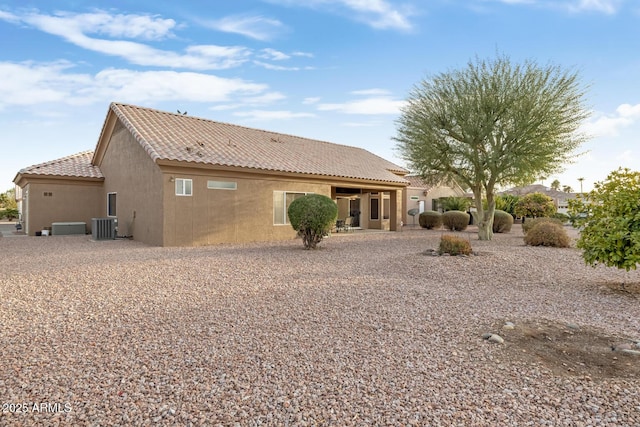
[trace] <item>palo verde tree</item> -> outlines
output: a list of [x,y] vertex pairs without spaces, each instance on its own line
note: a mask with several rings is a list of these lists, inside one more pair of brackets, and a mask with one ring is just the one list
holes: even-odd
[[[412,90],[397,122],[397,135],[398,149],[411,168],[432,184],[448,177],[471,189],[475,201],[479,240],[490,240],[493,235],[492,228],[495,206],[495,185],[525,184],[542,175],[548,176],[558,171],[574,157],[574,151],[587,138],[578,132],[579,125],[590,115],[584,104],[585,91],[576,72],[566,71],[555,65],[541,66],[531,60],[515,65],[507,56],[499,56],[495,59],[470,61],[465,68],[442,73],[422,80]],[[487,202],[486,208],[482,204],[483,197]]]
[[588,265],[594,266],[600,263],[610,267],[616,267],[628,271],[636,268],[640,261],[640,173],[621,168],[609,174],[604,182],[595,183],[592,191],[585,195],[569,201],[570,215],[575,218],[575,225],[582,227],[577,247],[583,250],[583,258]]

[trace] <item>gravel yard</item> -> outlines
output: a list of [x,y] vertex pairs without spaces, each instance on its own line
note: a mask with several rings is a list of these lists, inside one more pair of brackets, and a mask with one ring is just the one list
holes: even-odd
[[[585,267],[578,250],[524,247],[518,225],[512,232],[480,243],[474,233],[463,232],[479,255],[468,257],[426,256],[425,250],[436,247],[442,232],[422,230],[387,233],[333,235],[315,251],[303,251],[301,241],[187,248],[156,248],[129,241],[92,242],[88,236],[68,236],[0,238],[0,397],[2,426],[107,426],[112,425],[245,426],[636,426],[640,425],[640,356],[613,352],[607,346],[640,340],[640,298],[626,287],[640,283],[640,273]],[[588,333],[578,346],[590,354],[603,354],[593,360],[559,349],[566,360],[546,354],[541,344]],[[490,343],[481,336],[489,331],[504,336],[504,344]],[[515,329],[503,332],[504,322],[513,322]],[[543,330],[554,327],[558,336]]]

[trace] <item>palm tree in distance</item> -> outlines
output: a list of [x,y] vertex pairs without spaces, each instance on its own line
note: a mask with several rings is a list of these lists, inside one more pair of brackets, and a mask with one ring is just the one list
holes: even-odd
[[578,178],[579,183],[580,181],[580,192],[582,195],[583,191],[583,182],[585,178],[584,177],[579,177],[581,178]]

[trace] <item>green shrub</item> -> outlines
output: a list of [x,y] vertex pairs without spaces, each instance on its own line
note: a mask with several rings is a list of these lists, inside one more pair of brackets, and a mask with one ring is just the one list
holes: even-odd
[[0,210],[0,218],[6,218],[8,221],[12,221],[14,219],[18,218],[20,212],[16,209],[8,208],[10,209]]
[[467,255],[471,254],[472,250],[471,246],[469,241],[456,236],[447,235],[443,235],[440,241],[439,252],[440,254],[447,253],[451,255]]
[[570,216],[566,214],[558,212],[557,212],[551,217],[554,218],[555,218],[561,221],[563,224],[569,222],[570,220]]
[[516,215],[523,217],[532,217],[532,218],[552,216],[556,211],[556,207],[552,198],[540,192],[531,193],[521,197],[516,204],[514,211]]
[[468,210],[471,205],[471,200],[465,197],[459,197],[452,196],[448,197],[441,198],[443,210],[446,211],[464,211]]
[[532,246],[545,246],[565,248],[570,246],[570,239],[563,226],[553,222],[548,221],[546,222],[542,222],[534,226],[524,237],[525,244]]
[[453,210],[442,213],[442,222],[446,228],[452,231],[461,231],[466,229],[469,224],[470,216],[468,213],[462,211],[456,210]]
[[436,211],[430,210],[420,213],[419,218],[419,224],[422,228],[431,229],[439,229],[442,225],[442,214]]
[[538,218],[530,218],[526,219],[522,226],[523,233],[526,234],[534,227],[539,224],[547,222],[550,222],[560,226],[564,225],[559,219],[548,217],[540,217]]
[[495,210],[494,214],[493,229],[493,233],[507,233],[511,231],[512,226],[514,222],[513,216],[509,213],[502,210]]
[[298,231],[298,236],[302,237],[305,249],[315,249],[316,246],[329,231],[335,222],[337,217],[338,211],[337,205],[333,200],[326,196],[318,194],[308,194],[294,200],[289,206],[288,211],[289,220],[294,230]]
[[499,195],[495,197],[495,209],[504,211],[510,214],[515,217],[516,215],[515,208],[520,198],[519,196],[506,194],[507,195]]

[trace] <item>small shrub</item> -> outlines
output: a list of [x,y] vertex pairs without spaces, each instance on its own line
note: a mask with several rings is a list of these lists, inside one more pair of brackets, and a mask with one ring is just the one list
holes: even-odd
[[298,236],[302,237],[305,249],[315,249],[317,244],[321,241],[324,235],[329,231],[336,220],[338,212],[337,205],[333,200],[326,196],[318,194],[308,194],[292,201],[288,209],[289,220],[293,229],[297,231]]
[[515,205],[514,213],[519,216],[526,217],[531,217],[535,218],[540,217],[547,217],[552,215],[556,212],[556,208],[552,198],[540,192],[531,193],[521,197]]
[[424,212],[420,213],[419,218],[419,224],[422,228],[431,229],[436,229],[442,227],[442,214],[436,211],[429,210]]
[[461,231],[466,229],[469,224],[470,216],[468,213],[456,210],[452,210],[446,212],[442,214],[442,222],[446,228],[452,231]]
[[548,221],[546,222],[542,222],[534,226],[524,237],[525,244],[532,246],[544,246],[565,248],[570,246],[570,239],[563,226],[553,222]]
[[451,255],[467,255],[471,254],[472,250],[470,243],[468,241],[456,236],[447,235],[443,235],[440,242],[439,251],[440,254],[447,253]]
[[511,231],[512,226],[514,222],[513,216],[509,213],[502,210],[495,210],[494,214],[493,231],[495,233],[507,233]]
[[563,223],[559,219],[548,217],[540,217],[538,218],[527,218],[525,222],[522,225],[522,229],[524,234],[526,234],[534,227],[539,224],[547,222],[551,222],[562,227]]

